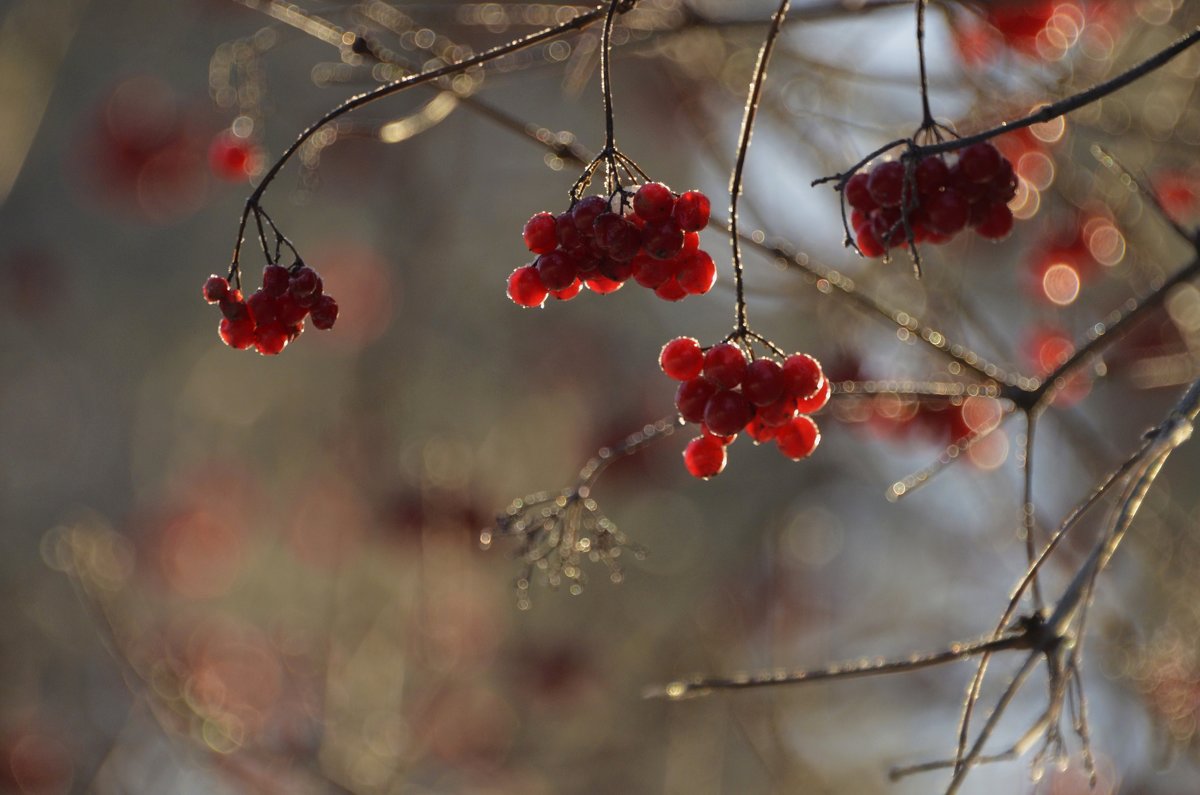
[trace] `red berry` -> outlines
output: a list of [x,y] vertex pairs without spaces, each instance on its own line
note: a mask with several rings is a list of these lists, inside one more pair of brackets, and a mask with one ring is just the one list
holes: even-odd
[[681,381],[688,381],[699,376],[703,365],[704,355],[698,342],[694,338],[686,337],[678,337],[665,344],[661,350],[659,362],[662,370],[670,378]]
[[289,337],[287,329],[281,324],[276,322],[265,324],[258,324],[255,329],[254,336],[254,344],[257,351],[263,355],[275,355],[281,352],[288,343]]
[[716,392],[707,402],[702,422],[715,434],[723,436],[735,434],[755,417],[755,409],[742,393],[729,389]]
[[228,281],[224,278],[217,275],[211,275],[205,282],[202,291],[205,300],[209,303],[217,303],[223,299],[228,295],[230,287]]
[[686,447],[683,455],[685,466],[690,474],[696,478],[707,479],[718,475],[725,468],[727,461],[727,455],[725,447],[719,440],[711,436],[700,436],[690,441]]
[[785,384],[786,393],[797,400],[809,398],[816,394],[825,380],[820,363],[813,357],[807,354],[798,353],[787,357],[782,368]]
[[963,175],[970,181],[976,183],[985,183],[989,181],[999,172],[1003,157],[997,148],[988,142],[982,142],[974,144],[963,149],[959,156],[958,165]]
[[294,298],[301,299],[312,294],[317,291],[320,284],[319,276],[313,269],[307,266],[303,266],[291,274],[288,290]]
[[253,320],[248,317],[232,321],[227,318],[222,318],[219,325],[219,336],[226,345],[239,350],[250,347],[255,342],[255,326]]
[[890,248],[900,244],[905,238],[906,233],[901,220],[901,210],[897,207],[882,207],[871,212],[871,228],[873,237],[884,247]]
[[704,355],[703,372],[704,377],[719,387],[725,389],[733,389],[741,384],[747,369],[747,362],[744,354],[739,347],[731,343],[722,343],[712,347]]
[[886,249],[882,245],[875,237],[869,222],[862,227],[856,229],[856,244],[864,256],[872,258],[882,256],[886,253]]
[[683,231],[672,221],[668,221],[660,224],[648,224],[643,231],[642,240],[645,251],[653,257],[660,259],[670,259],[676,255],[682,250],[684,243]]
[[250,313],[243,299],[241,291],[236,289],[231,289],[219,302],[219,306],[223,315],[229,320],[234,321],[250,317]]
[[570,300],[576,296],[582,290],[582,283],[578,278],[565,288],[558,290],[551,290],[550,293],[555,299],[565,301]]
[[609,201],[604,197],[597,194],[585,197],[575,204],[571,211],[573,222],[577,230],[585,237],[591,237],[595,219],[602,214],[610,211]]
[[533,254],[546,254],[554,250],[558,245],[556,220],[554,216],[548,212],[540,212],[531,217],[526,223],[523,230],[524,243]]
[[776,444],[783,455],[793,460],[800,460],[809,456],[816,448],[820,441],[820,432],[815,422],[807,416],[801,415],[792,419],[790,423],[777,430],[775,437]]
[[765,406],[775,402],[784,394],[785,386],[785,380],[782,368],[774,361],[764,358],[753,360],[748,366],[742,384],[742,392],[750,402],[756,406]]
[[938,156],[925,157],[917,163],[914,170],[914,178],[918,195],[923,198],[934,195],[948,184],[950,179],[950,170],[942,157]]
[[245,302],[256,324],[260,326],[272,323],[278,319],[279,309],[276,298],[260,288]]
[[997,203],[986,205],[981,219],[974,226],[975,231],[982,237],[993,240],[1000,240],[1006,237],[1011,231],[1015,222],[1011,211],[1006,204]]
[[651,224],[661,224],[670,218],[675,205],[675,197],[671,190],[666,186],[660,183],[646,183],[636,192],[633,199],[633,207],[636,214]]
[[953,235],[965,227],[970,215],[970,204],[965,197],[953,188],[949,188],[924,200],[922,207],[926,221],[930,229],[937,233],[945,235]]
[[290,275],[286,267],[278,265],[269,265],[264,268],[262,286],[263,291],[269,296],[276,297],[283,295],[290,287]]
[[587,288],[593,292],[603,295],[614,292],[623,286],[623,282],[610,279],[602,275],[597,274],[585,279],[584,283]]
[[597,247],[604,251],[610,258],[620,261],[631,260],[641,248],[641,234],[638,228],[616,213],[606,212],[598,216],[593,225],[593,230]]
[[868,174],[860,172],[852,176],[847,182],[844,189],[845,198],[852,208],[866,212],[870,211],[876,208],[878,204],[871,194],[868,187]]
[[902,202],[904,186],[904,166],[898,161],[888,161],[876,164],[869,172],[867,185],[870,195],[875,202],[882,207],[898,207]]
[[705,227],[709,223],[711,204],[708,197],[700,191],[693,190],[682,193],[674,205],[673,217],[680,228],[687,232],[697,232]]
[[634,261],[619,261],[611,259],[604,259],[599,264],[599,274],[617,283],[623,283],[632,277],[635,271]]
[[698,233],[685,231],[684,236],[684,245],[682,251],[684,253],[688,253],[696,251],[699,249],[699,237]]
[[810,397],[796,400],[796,412],[799,414],[811,414],[817,412],[827,404],[831,394],[832,388],[829,379],[823,379],[821,386],[815,394]]
[[529,308],[542,306],[547,296],[548,291],[542,282],[537,270],[532,264],[515,269],[508,278],[507,294],[512,301],[520,306]]
[[535,265],[539,279],[546,289],[550,291],[566,289],[575,279],[577,274],[575,264],[566,253],[560,250],[556,250],[546,254],[540,255],[537,259]]
[[774,428],[787,424],[796,414],[796,400],[789,395],[786,394],[770,405],[757,408],[757,418],[763,425]]
[[674,277],[678,264],[675,260],[667,260],[654,258],[644,253],[640,253],[632,260],[633,272],[633,277],[638,284],[649,289],[655,289],[668,280]]
[[333,327],[338,316],[339,308],[335,299],[327,295],[323,295],[318,301],[311,311],[311,316],[314,327],[320,330],[327,330]]
[[685,254],[682,259],[676,278],[688,294],[698,295],[707,293],[715,283],[717,278],[716,266],[712,259],[706,252],[698,250]]
[[1017,192],[1018,181],[1011,162],[1006,157],[1002,162],[997,172],[987,184],[987,198],[994,202],[1006,203],[1013,199]]
[[576,249],[584,243],[580,230],[576,227],[574,217],[571,211],[567,211],[556,217],[556,235],[559,245],[565,249]]
[[279,321],[286,326],[293,326],[302,323],[304,319],[309,313],[309,308],[300,305],[290,293],[286,293],[277,299],[277,316]]
[[721,442],[722,445],[727,446],[736,441],[737,433],[724,435],[716,434],[702,422],[700,425],[700,429],[703,435],[714,438]]
[[772,440],[776,432],[776,428],[763,422],[762,418],[757,416],[745,426],[744,430],[756,445]]
[[698,423],[703,420],[708,401],[718,391],[718,387],[704,377],[698,377],[681,383],[677,390],[675,398],[675,404],[680,414],[686,421]]
[[676,277],[673,276],[660,284],[655,290],[655,295],[666,301],[675,302],[682,300],[688,296],[688,291],[681,285]]

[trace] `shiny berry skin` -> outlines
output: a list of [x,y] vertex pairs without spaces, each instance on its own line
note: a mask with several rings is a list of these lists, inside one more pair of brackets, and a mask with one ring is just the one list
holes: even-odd
[[737,433],[724,435],[715,433],[702,422],[700,425],[700,429],[703,435],[712,437],[720,441],[722,445],[727,446],[736,441]]
[[609,212],[610,208],[608,200],[599,195],[591,195],[583,198],[573,206],[570,212],[575,227],[582,235],[589,236],[592,232],[593,225],[597,217],[604,213]]
[[278,265],[269,265],[264,268],[262,288],[267,295],[277,297],[288,291],[290,284],[290,275],[286,267]]
[[780,451],[785,457],[798,461],[811,455],[818,445],[821,437],[816,423],[809,417],[802,415],[792,418],[791,422],[776,431],[775,441]]
[[638,284],[649,289],[655,289],[672,277],[674,277],[678,263],[674,260],[667,260],[655,258],[641,252],[632,260],[633,272],[633,277]]
[[958,166],[964,176],[970,181],[976,183],[986,183],[999,173],[1003,157],[997,148],[989,142],[981,142],[967,147],[960,152]]
[[712,347],[704,354],[703,373],[704,377],[718,387],[725,389],[733,389],[741,384],[746,373],[747,365],[745,356],[740,348],[731,343],[722,343]]
[[565,288],[558,290],[551,290],[550,293],[555,299],[565,301],[570,300],[576,296],[582,289],[583,284],[577,277],[572,283]]
[[293,297],[300,299],[310,295],[317,291],[320,281],[316,272],[307,266],[303,266],[291,274],[288,290]]
[[541,307],[549,293],[542,281],[535,266],[529,265],[518,268],[511,273],[508,279],[507,294],[512,301],[520,306],[527,308]]
[[869,222],[856,230],[855,241],[857,246],[864,256],[872,258],[883,256],[887,251],[876,238]]
[[602,295],[606,295],[614,292],[618,290],[623,286],[623,282],[610,279],[600,274],[596,274],[584,279],[584,284],[592,292]]
[[872,197],[868,187],[869,174],[860,172],[852,176],[847,182],[844,189],[845,198],[852,208],[865,212],[869,212],[877,207],[878,203]]
[[757,420],[769,427],[776,428],[787,424],[796,414],[796,400],[789,395],[785,395],[772,404],[757,408]]
[[716,266],[711,257],[706,252],[697,250],[684,254],[676,277],[679,283],[688,294],[697,295],[704,294],[711,290],[717,279]]
[[1014,226],[1014,219],[1011,211],[1006,204],[999,203],[986,206],[981,219],[973,227],[976,233],[987,239],[994,240],[1001,240],[1008,236]]
[[580,230],[576,227],[574,217],[571,211],[567,211],[556,217],[556,235],[559,245],[565,249],[573,249],[583,245],[583,238]]
[[950,183],[950,169],[942,158],[938,156],[925,157],[917,163],[914,170],[914,179],[918,195],[923,198],[932,196]]
[[681,383],[677,390],[675,398],[675,405],[682,418],[689,422],[698,423],[704,420],[705,411],[709,400],[718,390],[717,386],[703,377],[698,377]]
[[254,344],[255,338],[255,326],[253,320],[248,317],[232,321],[227,318],[222,318],[219,325],[219,335],[223,342],[230,347],[240,350],[245,349]]
[[314,327],[320,330],[327,330],[333,327],[338,317],[339,308],[335,299],[327,295],[323,295],[318,301],[311,311],[311,316]]
[[688,296],[688,291],[681,285],[676,277],[673,276],[660,284],[655,290],[656,296],[666,301],[675,302],[682,300]]
[[660,259],[670,259],[676,255],[682,250],[684,243],[683,231],[671,220],[660,224],[648,224],[644,230],[642,240],[645,251],[653,257]]
[[783,371],[779,364],[769,359],[761,358],[753,361],[748,365],[742,383],[742,392],[750,402],[756,406],[765,406],[775,402],[784,394],[785,382]]
[[262,326],[275,322],[278,318],[278,306],[276,298],[260,288],[245,302],[256,324]]
[[735,434],[755,417],[754,407],[741,392],[726,389],[719,391],[708,400],[704,413],[703,423],[716,435],[725,436]]
[[693,190],[684,192],[676,201],[673,212],[674,221],[686,232],[697,232],[705,227],[709,222],[711,207],[709,198],[703,192]]
[[667,221],[671,217],[676,201],[673,193],[668,187],[660,183],[649,183],[640,187],[634,196],[633,201],[634,212],[649,223],[654,224],[661,224]]
[[559,249],[546,254],[540,255],[537,259],[535,265],[539,279],[546,290],[550,291],[566,289],[575,279],[577,274],[576,267],[567,254]]
[[825,380],[820,364],[816,359],[807,354],[794,354],[786,358],[782,368],[786,393],[797,400],[809,398],[816,394]]
[[770,441],[774,438],[776,431],[776,427],[765,424],[761,418],[757,416],[747,424],[744,429],[747,434],[756,445]]
[[278,321],[287,326],[293,326],[302,323],[304,319],[309,313],[309,308],[300,305],[296,299],[288,293],[276,299]]
[[276,355],[281,352],[288,343],[289,339],[288,331],[281,323],[273,322],[266,324],[258,324],[255,329],[254,336],[254,347],[261,355]]
[[811,414],[817,412],[827,404],[832,392],[832,387],[829,379],[823,379],[822,384],[815,394],[807,398],[799,399],[795,400],[797,414]]
[[727,455],[725,447],[717,438],[711,436],[703,435],[690,441],[684,451],[683,456],[686,468],[693,477],[704,479],[715,477],[725,468],[727,461]]
[[224,278],[217,275],[211,275],[205,282],[202,291],[205,300],[210,304],[219,302],[229,294],[230,287],[228,281]]
[[901,204],[903,196],[904,167],[899,161],[888,161],[876,164],[869,173],[867,185],[870,195],[880,207],[897,207]]
[[681,381],[688,381],[699,376],[703,365],[704,355],[697,340],[689,337],[678,337],[665,344],[660,353],[659,363],[662,370],[670,378]]
[[962,230],[967,224],[970,214],[970,205],[966,198],[952,187],[923,200],[922,208],[927,224],[934,232],[945,235],[952,235]]
[[234,321],[250,317],[249,309],[243,299],[241,291],[236,289],[231,289],[224,298],[219,301],[219,306],[223,315],[229,320]]
[[641,232],[636,226],[615,213],[605,212],[598,216],[593,225],[596,245],[611,258],[620,261],[628,261],[635,257],[641,246]]
[[308,294],[295,296],[298,304],[309,308],[313,307],[323,294],[323,280],[318,276],[316,276],[316,287]]
[[548,212],[540,212],[531,217],[526,223],[523,230],[523,239],[529,251],[536,254],[546,254],[554,250],[558,245],[556,218]]

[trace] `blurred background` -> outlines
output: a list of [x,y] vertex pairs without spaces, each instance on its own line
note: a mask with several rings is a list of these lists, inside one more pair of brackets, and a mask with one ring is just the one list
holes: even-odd
[[[528,259],[519,231],[536,210],[564,211],[578,168],[543,144],[601,146],[596,29],[570,35],[435,88],[410,91],[345,118],[286,168],[262,202],[342,306],[335,330],[309,330],[275,358],[223,346],[199,286],[227,266],[243,201],[266,167],[303,127],[345,97],[401,73],[531,32],[574,12],[556,4],[212,1],[6,0],[0,3],[0,357],[0,512],[6,552],[0,560],[0,791],[19,793],[930,793],[945,786],[941,773],[888,782],[888,769],[951,754],[969,663],[896,677],[669,702],[642,699],[642,688],[688,675],[910,654],[988,632],[1025,565],[1019,530],[1022,424],[1011,418],[921,490],[892,503],[891,485],[936,460],[956,437],[997,421],[998,404],[839,397],[818,417],[824,437],[816,456],[799,464],[739,439],[720,478],[697,482],[682,467],[683,430],[610,467],[591,495],[645,556],[623,555],[621,584],[590,563],[579,595],[534,576],[526,598],[513,587],[523,568],[504,537],[482,551],[478,535],[515,496],[570,486],[589,455],[672,412],[673,385],[656,367],[660,344],[682,334],[711,344],[728,333],[733,311],[728,241],[711,229],[701,235],[721,274],[713,293],[671,305],[636,287],[521,311],[503,293],[507,274]],[[1200,53],[1190,52],[1131,87],[1067,118],[997,140],[1021,177],[1013,236],[996,245],[969,234],[924,252],[926,279],[914,282],[907,261],[863,260],[845,250],[836,193],[809,185],[920,123],[912,3],[798,1],[774,62],[745,176],[744,226],[804,254],[999,364],[1030,375],[1047,372],[1098,321],[1190,260],[1129,177],[1155,189],[1176,219],[1194,225],[1200,210]],[[1172,459],[1096,598],[1084,673],[1102,793],[1177,795],[1200,790],[1195,753],[1200,687],[1196,450],[1186,446]],[[928,39],[933,113],[962,132],[981,129],[1116,74],[1200,23],[1200,7],[1178,0],[930,3]],[[723,218],[742,104],[773,1],[643,0],[616,25],[613,74],[619,146],[655,179],[707,192]],[[1196,371],[1200,290],[1186,284],[1062,394],[1039,429],[1033,460],[1039,526],[1048,530],[1164,416]],[[811,351],[834,379],[968,380],[911,338],[804,272],[746,253],[751,322],[786,350]],[[969,793],[1086,793],[1087,779],[1075,755],[1032,776],[1026,760],[981,768],[968,780]],[[996,750],[1017,738],[1044,705],[1044,679],[1035,679],[998,733]],[[1089,548],[1096,522],[1052,565],[1046,585],[1060,589]],[[356,35],[388,49],[396,65],[365,58]],[[995,700],[1013,661],[998,661],[984,695]],[[262,267],[252,239],[242,263],[251,287]],[[1129,167],[1125,176],[1100,164],[1096,144]]]

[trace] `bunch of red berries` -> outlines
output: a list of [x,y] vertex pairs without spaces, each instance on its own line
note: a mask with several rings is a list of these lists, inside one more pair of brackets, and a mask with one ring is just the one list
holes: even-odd
[[727,461],[725,449],[743,429],[758,444],[773,440],[784,457],[799,461],[811,454],[821,440],[817,424],[808,415],[821,409],[829,399],[831,388],[818,361],[807,354],[790,354],[781,364],[769,358],[751,358],[741,347],[728,341],[703,350],[695,339],[680,336],[663,346],[659,364],[666,375],[681,382],[674,402],[683,420],[701,424],[702,435],[689,442],[683,455],[688,472],[698,478],[709,478],[721,473]]
[[599,294],[613,293],[631,278],[665,300],[673,301],[708,292],[716,281],[716,267],[711,257],[699,247],[698,231],[708,224],[711,202],[701,191],[688,191],[678,196],[662,183],[649,183],[640,187],[632,198],[632,210],[627,212],[623,193],[617,212],[612,209],[612,199],[593,194],[576,201],[570,209],[556,217],[548,212],[536,213],[525,225],[523,234],[526,247],[538,256],[534,263],[516,269],[508,278],[507,295],[522,307],[540,307],[549,294],[560,300],[571,300],[584,286]]
[[968,226],[985,239],[1000,240],[1007,236],[1013,227],[1013,215],[1007,204],[1016,194],[1017,180],[1012,164],[992,143],[982,142],[964,148],[951,166],[941,155],[925,157],[915,163],[911,180],[906,180],[906,166],[898,161],[878,162],[867,172],[854,174],[845,185],[845,197],[853,209],[851,219],[858,248],[867,257],[881,257],[890,248],[906,245],[910,228],[915,242],[945,243]]
[[264,269],[262,286],[244,301],[240,290],[232,288],[225,278],[213,274],[206,280],[202,291],[206,302],[218,304],[224,316],[219,325],[219,336],[225,344],[236,349],[245,349],[253,346],[261,355],[279,354],[285,346],[303,332],[305,318],[310,315],[314,326],[322,330],[332,328],[338,316],[338,305],[335,299],[323,293],[323,282],[312,268],[301,265],[291,270],[279,265],[269,265]]

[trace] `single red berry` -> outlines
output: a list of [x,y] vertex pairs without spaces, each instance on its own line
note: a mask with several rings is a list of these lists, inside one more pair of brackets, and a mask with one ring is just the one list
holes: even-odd
[[703,421],[708,400],[718,391],[718,387],[704,377],[698,377],[681,383],[677,390],[675,398],[675,406],[685,421],[697,423]]
[[759,358],[749,364],[742,382],[742,391],[749,401],[756,406],[764,406],[774,403],[785,393],[785,380],[783,371],[779,364],[769,359]]
[[950,178],[950,170],[943,158],[939,156],[932,156],[921,159],[916,165],[914,171],[914,178],[918,196],[923,199],[932,196],[948,185]]
[[316,292],[321,281],[315,270],[307,266],[303,266],[291,274],[288,290],[294,298],[301,299]]
[[647,183],[639,188],[633,199],[633,207],[636,214],[651,224],[661,224],[671,217],[675,204],[675,196],[668,187],[660,183]]
[[551,291],[565,289],[574,281],[577,275],[576,268],[570,257],[559,249],[546,254],[540,255],[537,259],[535,265],[539,279],[546,289]]
[[323,295],[311,310],[311,316],[314,327],[320,330],[327,330],[333,327],[338,317],[339,308],[335,299],[327,295]]
[[276,264],[265,266],[263,274],[262,289],[268,296],[277,297],[288,291],[290,284],[290,275],[287,268]]
[[676,255],[682,250],[684,242],[683,232],[673,221],[669,220],[660,224],[647,224],[642,233],[642,241],[645,252],[658,259],[670,259]]
[[704,479],[715,477],[725,468],[727,461],[727,453],[724,445],[714,437],[702,435],[690,441],[686,447],[683,456],[686,468],[693,477]]
[[1007,203],[1015,197],[1018,185],[1018,180],[1011,162],[1004,157],[997,172],[986,185],[987,198],[994,202]]
[[254,344],[257,351],[263,355],[276,355],[281,352],[288,343],[289,339],[287,331],[282,324],[275,322],[256,325],[254,336]]
[[822,380],[822,384],[815,394],[810,397],[801,399],[796,399],[796,414],[811,414],[815,413],[821,409],[827,404],[832,392],[832,386],[828,378]]
[[855,237],[857,246],[864,256],[872,258],[883,256],[887,251],[875,237],[869,222],[860,228],[857,228]]
[[970,216],[970,205],[965,196],[951,187],[924,200],[922,207],[929,228],[938,234],[953,235],[964,228]]
[[539,212],[531,217],[526,223],[523,230],[524,243],[533,254],[545,254],[554,250],[558,245],[556,220],[550,212]]
[[904,166],[898,161],[889,161],[876,164],[869,172],[867,186],[871,197],[880,207],[898,207],[902,201],[904,189]]
[[230,289],[226,296],[219,301],[219,306],[223,315],[228,319],[232,321],[236,321],[244,318],[249,318],[250,314],[242,295],[241,291],[236,289]]
[[583,198],[575,204],[571,211],[573,222],[576,228],[583,237],[590,237],[593,233],[593,226],[596,218],[602,214],[610,211],[609,201],[604,197],[599,195],[591,195]]
[[986,205],[982,218],[974,227],[977,234],[987,239],[994,240],[1000,240],[1008,236],[1014,226],[1014,219],[1011,211],[1007,205],[1002,203]]
[[306,295],[298,296],[296,301],[301,305],[311,309],[323,295],[323,280],[317,275],[315,289],[310,293]]
[[551,290],[550,293],[555,299],[565,301],[570,300],[580,293],[582,287],[582,283],[577,277],[572,283],[565,288],[558,290]]
[[975,183],[985,183],[990,181],[1000,170],[1003,157],[997,148],[989,142],[985,141],[971,145],[962,150],[959,156],[958,166],[967,179]]
[[674,205],[673,216],[680,228],[687,232],[697,232],[707,226],[710,216],[711,204],[709,198],[700,191],[692,190],[682,193]]
[[665,260],[652,257],[643,252],[637,255],[632,261],[633,270],[632,275],[638,284],[649,289],[655,289],[668,280],[674,277],[679,263],[672,259]]
[[507,295],[512,301],[520,306],[529,308],[542,306],[547,296],[548,292],[539,275],[536,266],[528,265],[515,269],[508,278]]
[[256,324],[261,326],[277,322],[279,309],[276,297],[269,294],[261,287],[247,299],[246,304]]
[[757,419],[767,426],[774,428],[787,424],[796,414],[796,400],[789,395],[785,394],[773,403],[757,408]]
[[593,225],[596,245],[611,258],[620,261],[628,261],[637,254],[641,246],[641,234],[638,228],[616,213],[606,212],[598,215]]
[[685,231],[684,236],[684,243],[682,251],[684,254],[699,250],[699,235],[695,232]]
[[621,261],[610,259],[605,259],[600,262],[598,270],[599,274],[617,283],[623,283],[631,278],[635,272],[634,260],[625,261]]
[[775,437],[776,444],[784,456],[797,461],[807,457],[815,450],[820,441],[820,432],[818,427],[812,419],[803,414],[792,419],[790,423],[777,430]]
[[223,277],[216,275],[212,275],[205,281],[202,292],[205,300],[209,303],[218,303],[228,295],[230,287],[228,281]]
[[666,301],[675,302],[682,300],[689,295],[688,291],[682,286],[676,277],[673,276],[660,284],[655,290],[656,296]]
[[277,316],[279,321],[286,326],[293,326],[302,323],[309,312],[309,308],[302,306],[290,293],[286,293],[276,299],[277,305]]
[[849,219],[851,228],[858,234],[862,227],[870,225],[870,216],[865,212],[858,209],[852,209]]
[[820,363],[813,357],[807,354],[797,353],[787,357],[782,368],[785,384],[786,393],[796,399],[807,399],[817,393],[825,380]]
[[747,369],[747,363],[745,355],[739,347],[731,343],[722,343],[712,347],[705,353],[703,367],[704,377],[723,389],[734,389],[742,383]]
[[609,294],[618,290],[623,286],[623,282],[611,279],[599,274],[596,274],[584,279],[584,284],[591,291],[601,295]]
[[727,389],[716,392],[707,402],[704,413],[703,422],[714,434],[724,436],[738,433],[755,415],[755,409],[741,392]]
[[226,345],[239,350],[247,348],[254,344],[255,338],[255,326],[253,320],[247,316],[238,320],[231,320],[223,317],[219,325],[219,336]]
[[556,217],[556,235],[559,245],[565,249],[575,249],[584,244],[583,236],[575,224],[574,216],[570,210]]
[[760,416],[757,416],[745,426],[744,430],[756,445],[770,441],[774,438],[776,431],[776,427],[767,424],[762,420]]
[[852,176],[847,182],[844,189],[844,194],[847,202],[855,209],[860,210],[866,213],[876,208],[878,204],[871,194],[868,187],[869,174],[860,172]]
[[670,378],[681,381],[688,381],[699,376],[703,365],[704,355],[697,340],[689,337],[679,337],[669,341],[662,348],[659,361],[661,369]]
[[697,250],[686,254],[682,257],[676,278],[688,294],[699,295],[707,293],[715,283],[717,278],[716,266],[711,257],[705,251]]

